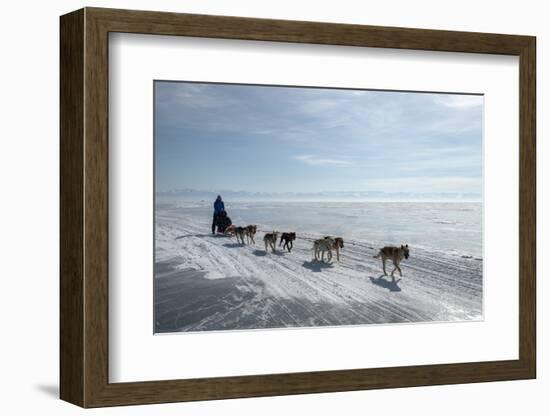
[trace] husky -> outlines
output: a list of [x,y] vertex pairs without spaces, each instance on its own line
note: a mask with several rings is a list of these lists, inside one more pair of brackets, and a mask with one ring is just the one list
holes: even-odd
[[245,227],[237,226],[234,230],[235,236],[237,240],[237,242],[239,242],[244,245],[245,243],[244,238],[246,234],[246,229]]
[[248,244],[255,244],[255,242],[254,237],[257,231],[257,225],[249,225],[245,227],[244,226],[245,232],[245,236],[246,234]]
[[326,236],[325,239],[332,239],[334,243],[333,244],[331,248],[335,250],[336,252],[337,260],[339,263],[340,259],[340,250],[344,248],[344,242],[343,238],[339,237],[334,237]]
[[286,248],[290,253],[293,247],[293,242],[296,238],[296,233],[294,232],[288,232],[290,233],[283,232],[280,238],[279,247],[280,247],[284,240],[283,250],[284,249]]
[[271,233],[266,233],[263,239],[265,244],[265,249],[267,253],[269,247],[271,247],[272,251],[275,252],[276,243],[278,238],[279,233],[274,231]]
[[384,275],[387,276],[385,264],[387,259],[391,259],[395,267],[391,273],[393,279],[395,270],[398,270],[401,277],[402,277],[402,272],[399,266],[400,262],[404,259],[409,259],[409,249],[408,244],[399,247],[391,246],[386,246],[380,249],[378,253],[374,258],[381,258],[383,267]]
[[[327,237],[321,239],[315,240],[313,244],[314,258],[316,260],[320,260],[324,262],[324,257],[326,251],[327,253],[327,260],[329,263],[332,259],[332,249],[335,243],[334,239],[331,237]],[[319,259],[319,253],[321,253],[321,259]]]

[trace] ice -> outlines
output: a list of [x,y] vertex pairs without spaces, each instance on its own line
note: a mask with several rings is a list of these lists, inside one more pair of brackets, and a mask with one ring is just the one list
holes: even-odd
[[[428,322],[478,320],[482,318],[482,212],[480,203],[392,202],[226,202],[226,208],[233,222],[238,225],[257,224],[259,229],[255,245],[242,246],[233,238],[211,235],[210,230],[212,215],[210,202],[158,203],[155,214],[155,315],[157,332],[195,331],[355,325],[407,322]],[[410,245],[411,257],[402,263],[403,278],[396,272],[395,279],[383,275],[380,260],[373,258],[380,246],[406,244]],[[340,262],[323,263],[313,260],[312,241],[325,235],[342,236],[345,242]],[[280,250],[266,253],[262,239],[264,233],[274,231],[296,231],[297,238],[292,253]],[[388,263],[388,273],[394,268]]]

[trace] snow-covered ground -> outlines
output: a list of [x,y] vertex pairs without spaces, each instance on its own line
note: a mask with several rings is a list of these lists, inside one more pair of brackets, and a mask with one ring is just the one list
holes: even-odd
[[[280,205],[265,203],[237,203],[225,206],[236,225],[258,224],[259,230],[255,245],[241,245],[233,238],[210,234],[211,216],[210,203],[157,204],[155,216],[155,314],[157,332],[195,331],[374,324],[382,323],[479,320],[482,313],[481,205],[473,203],[441,204],[437,203],[296,203]],[[403,278],[396,271],[395,280],[383,275],[380,260],[373,258],[381,245],[408,243],[411,249],[410,258],[402,263]],[[324,263],[312,260],[312,241],[325,235],[343,236],[345,243],[340,262]],[[262,236],[273,230],[298,232],[293,251],[265,252]],[[394,269],[388,261],[388,272]]]

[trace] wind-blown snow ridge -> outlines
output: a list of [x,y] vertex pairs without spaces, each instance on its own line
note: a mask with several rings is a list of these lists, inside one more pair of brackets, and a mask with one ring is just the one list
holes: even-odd
[[[354,240],[346,241],[340,263],[326,264],[312,260],[311,241],[321,235],[299,234],[292,253],[280,250],[275,253],[265,253],[261,231],[256,238],[256,245],[242,246],[233,238],[210,235],[208,217],[200,220],[179,210],[156,210],[155,290],[155,316],[157,332],[195,331],[348,325],[380,323],[478,320],[482,318],[482,260],[475,258],[467,258],[411,247],[411,257],[402,263],[403,278],[396,273],[395,281],[382,275],[380,260],[373,258],[378,249],[367,241]],[[268,225],[259,224],[261,230],[272,230]],[[388,263],[388,273],[393,267]]]

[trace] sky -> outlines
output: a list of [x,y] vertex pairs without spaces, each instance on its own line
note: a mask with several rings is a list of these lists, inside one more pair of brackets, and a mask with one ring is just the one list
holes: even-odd
[[181,189],[191,189],[217,192],[224,190],[255,192],[396,192],[419,193],[482,194],[482,178],[483,96],[408,92],[198,83],[155,81],[155,179],[157,192]]

